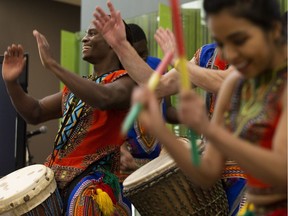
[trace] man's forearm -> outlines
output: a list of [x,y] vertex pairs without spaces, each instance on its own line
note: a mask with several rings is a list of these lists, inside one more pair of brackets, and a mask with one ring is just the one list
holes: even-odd
[[35,99],[27,94],[18,83],[5,83],[7,88],[8,93],[10,97],[10,99],[13,105],[16,110],[23,118],[27,123],[36,124],[38,123],[38,119],[37,114],[39,109],[39,104],[38,100]]
[[139,85],[143,85],[147,83],[153,71],[150,67],[138,54],[128,41],[123,42],[123,43],[115,45],[113,48],[115,52],[118,56],[122,64],[127,71],[130,77]]
[[[118,56],[122,64],[127,71],[131,78],[139,85],[143,85],[147,83],[153,71],[149,66],[138,54],[134,48],[130,45],[128,41],[123,42],[112,47]],[[190,75],[190,80],[194,85],[204,89],[209,92],[217,93],[223,81],[232,69],[222,70],[218,70],[203,68],[191,62],[192,63],[188,63],[188,68]],[[164,97],[169,95],[176,94],[178,91],[179,84],[178,77],[179,75],[175,69],[172,69],[170,72],[163,75],[158,86],[155,91],[158,98]]]
[[190,75],[190,79],[193,84],[207,91],[207,92],[218,93],[218,92],[223,81],[233,69],[231,67],[226,70],[220,70],[205,68],[199,66],[194,64],[195,63],[190,62],[189,64],[188,62],[188,68]]

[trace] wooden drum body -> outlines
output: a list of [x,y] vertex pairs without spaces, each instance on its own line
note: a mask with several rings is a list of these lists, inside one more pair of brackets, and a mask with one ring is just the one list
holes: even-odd
[[42,216],[51,215],[56,216],[61,215],[62,211],[62,203],[56,184],[53,171],[49,168],[43,165],[38,164],[34,165],[28,166],[15,171],[0,179],[0,216],[21,215],[44,215]]
[[164,154],[143,166],[127,177],[123,183],[124,188],[123,193],[131,202],[142,216],[158,216],[162,215],[169,216],[185,216],[189,215],[198,216],[223,216],[228,215],[228,203],[225,191],[224,190],[220,179],[211,189],[203,189],[194,185],[183,173],[176,165],[172,158],[168,154]]

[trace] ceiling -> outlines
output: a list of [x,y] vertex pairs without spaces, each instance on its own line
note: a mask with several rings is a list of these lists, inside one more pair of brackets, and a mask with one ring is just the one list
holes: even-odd
[[69,4],[76,5],[77,6],[81,6],[81,0],[53,0],[56,1]]

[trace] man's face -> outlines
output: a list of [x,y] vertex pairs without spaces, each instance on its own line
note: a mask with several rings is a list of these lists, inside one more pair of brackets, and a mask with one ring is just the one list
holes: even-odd
[[91,63],[98,59],[102,59],[102,57],[105,57],[107,53],[110,49],[109,45],[106,42],[102,36],[97,30],[95,26],[91,24],[87,30],[85,35],[82,39],[82,56],[83,60],[85,60]]

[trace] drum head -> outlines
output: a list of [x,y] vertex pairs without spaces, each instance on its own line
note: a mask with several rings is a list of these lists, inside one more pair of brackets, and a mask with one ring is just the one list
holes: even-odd
[[[54,175],[51,169],[45,166],[40,164],[28,166],[15,171],[0,179],[0,214],[10,210],[16,208],[21,205],[26,205],[25,208],[28,211],[33,208],[46,199],[55,191],[56,187],[56,183],[54,179]],[[45,194],[42,193],[46,190]],[[37,200],[33,199],[37,197]],[[41,196],[38,195],[41,193]],[[47,187],[49,190],[47,191]]]
[[123,185],[125,189],[129,189],[139,185],[144,182],[146,182],[156,177],[161,175],[164,172],[176,166],[176,164],[169,154],[165,154],[161,155],[138,169],[130,175],[124,180]]

